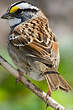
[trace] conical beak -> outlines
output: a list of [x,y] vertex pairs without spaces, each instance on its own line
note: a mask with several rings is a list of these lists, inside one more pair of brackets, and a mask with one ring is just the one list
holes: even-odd
[[0,17],[3,19],[8,19],[10,17],[10,13],[6,13]]

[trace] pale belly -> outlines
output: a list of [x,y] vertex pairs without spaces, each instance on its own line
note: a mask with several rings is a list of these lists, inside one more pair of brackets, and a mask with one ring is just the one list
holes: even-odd
[[38,61],[33,60],[31,57],[26,56],[24,51],[23,50],[19,51],[19,48],[12,47],[11,44],[9,44],[8,49],[9,54],[12,59],[14,63],[17,67],[19,69],[26,75],[32,78],[32,79],[40,81],[40,80],[44,80],[44,78],[43,74],[46,70],[47,69],[46,65],[45,65],[42,63]]
[[[25,49],[21,47],[17,47],[17,48],[12,45],[9,43],[8,46],[8,51],[10,56],[15,64],[18,68],[19,69],[26,75],[27,75],[33,79],[36,80],[41,81],[39,80],[44,80],[44,75],[42,74],[46,71],[49,71],[49,67],[48,67],[44,64],[42,62],[38,62],[40,61],[35,59],[37,58],[33,58],[31,55],[30,57],[27,55],[25,50],[23,50]],[[55,62],[55,66],[58,67],[59,62],[59,58],[57,55]]]

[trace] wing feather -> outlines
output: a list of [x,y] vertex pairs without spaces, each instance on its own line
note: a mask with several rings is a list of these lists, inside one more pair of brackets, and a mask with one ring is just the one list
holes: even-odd
[[40,61],[48,65],[52,65],[53,63],[51,60],[51,49],[53,45],[54,40],[55,42],[55,37],[51,30],[49,28],[47,20],[43,18],[35,18],[37,19],[33,19],[32,21],[30,20],[26,23],[20,24],[20,25],[16,27],[12,33],[9,38],[10,38],[10,42],[15,46],[17,47],[17,46],[21,47],[20,46],[24,48],[25,50],[27,47],[28,53],[27,51],[28,55],[33,55],[39,59],[40,59]]

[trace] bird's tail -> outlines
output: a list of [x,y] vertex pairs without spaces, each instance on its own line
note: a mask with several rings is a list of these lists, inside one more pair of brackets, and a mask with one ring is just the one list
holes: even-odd
[[64,79],[61,75],[56,72],[53,72],[49,74],[47,71],[47,75],[46,73],[45,78],[46,78],[51,90],[56,90],[60,88],[62,90],[67,92],[71,90],[72,90],[72,89],[69,84],[68,84],[66,80],[64,80]]

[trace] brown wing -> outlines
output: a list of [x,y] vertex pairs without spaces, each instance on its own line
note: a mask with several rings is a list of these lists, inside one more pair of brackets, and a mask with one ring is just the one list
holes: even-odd
[[26,22],[22,24],[21,24],[15,28],[11,35],[10,35],[9,39],[13,45],[17,47],[17,46],[21,47],[20,46],[28,50],[27,51],[27,52],[29,56],[33,55],[33,56],[38,58],[39,59],[44,63],[47,65],[53,65],[53,63],[51,59],[51,51],[53,47],[54,42],[57,42],[55,41],[55,37],[54,35],[50,29],[48,25],[47,19],[43,18],[36,17],[38,18],[34,19],[33,19]]

